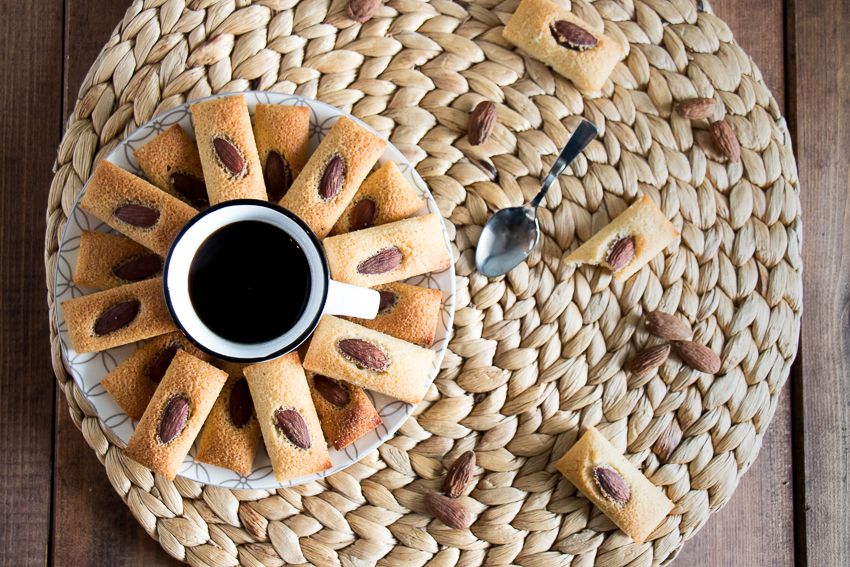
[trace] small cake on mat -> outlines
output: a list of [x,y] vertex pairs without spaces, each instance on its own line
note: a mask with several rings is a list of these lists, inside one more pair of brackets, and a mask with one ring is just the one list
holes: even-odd
[[150,403],[124,450],[124,455],[166,478],[173,480],[199,432],[227,378],[226,373],[183,351],[178,351],[165,374]]
[[379,311],[375,318],[370,320],[348,317],[346,319],[363,326],[412,343],[428,346],[433,344],[439,320],[442,292],[438,290],[420,287],[398,282],[377,285],[373,288],[380,293]]
[[362,388],[310,372],[306,372],[312,398],[321,423],[322,429],[326,437],[336,450],[341,450],[381,424],[381,419],[365,392]]
[[188,204],[200,209],[209,205],[203,171],[197,146],[177,123],[132,153],[152,184]]
[[125,236],[86,230],[82,230],[81,238],[74,278],[75,285],[105,290],[162,275],[163,261],[162,257]]
[[309,108],[300,106],[290,106],[270,104],[257,104],[254,119],[254,133],[260,161],[262,168],[269,201],[277,202],[286,194],[306,163],[309,137]]

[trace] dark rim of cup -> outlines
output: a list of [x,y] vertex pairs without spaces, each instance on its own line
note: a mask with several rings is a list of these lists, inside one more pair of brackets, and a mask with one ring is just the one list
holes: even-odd
[[[172,254],[177,245],[192,226],[207,215],[223,208],[242,205],[248,205],[266,207],[282,214],[292,220],[307,234],[317,251],[319,256],[325,281],[321,303],[324,308],[326,302],[330,284],[330,275],[328,262],[322,245],[314,233],[302,219],[287,209],[273,203],[252,199],[238,199],[223,202],[208,208],[196,215],[183,226],[172,242],[165,260],[163,272],[163,294],[170,316],[181,332],[198,348],[208,354],[225,361],[241,363],[257,363],[277,358],[295,350],[310,336],[317,326],[323,312],[323,308],[318,311],[310,324],[299,337],[282,348],[267,356],[248,358],[238,358],[221,354],[207,347],[194,338],[181,323],[175,312],[168,289],[168,275]],[[227,223],[218,228],[221,228],[233,223]]]

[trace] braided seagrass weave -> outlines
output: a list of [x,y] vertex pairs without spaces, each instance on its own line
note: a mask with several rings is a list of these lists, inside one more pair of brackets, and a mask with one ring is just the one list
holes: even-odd
[[[693,0],[572,0],[572,11],[629,48],[600,98],[583,97],[570,83],[504,41],[500,33],[519,1],[388,0],[366,24],[354,24],[345,17],[346,0],[136,0],[89,71],[60,148],[47,212],[46,261],[50,304],[58,239],[76,197],[95,166],[130,131],[170,107],[215,93],[255,89],[295,93],[330,103],[363,119],[403,150],[432,190],[452,236],[458,276],[454,334],[440,375],[415,413],[391,440],[357,464],[325,480],[274,492],[229,490],[158,477],[121,455],[122,444],[94,414],[63,366],[55,327],[52,331],[52,361],[75,422],[106,467],[111,482],[141,524],[171,555],[194,565],[391,565],[447,567],[511,564],[527,567],[654,565],[670,561],[686,541],[731,497],[740,477],[754,461],[796,353],[801,315],[801,227],[796,166],[786,125],[755,64],[740,50],[726,24],[708,12],[697,12]],[[644,545],[632,542],[563,478],[554,465],[587,424],[596,426],[674,500],[675,509]],[[581,118],[593,121],[601,132],[540,208],[541,242],[528,261],[503,278],[488,280],[474,269],[474,246],[490,211],[520,204],[536,192],[540,179]],[[625,284],[613,281],[606,269],[565,267],[561,252],[575,249],[643,193],[651,195],[682,235]],[[723,365],[715,377],[692,370],[675,356],[648,375],[632,376],[621,368],[635,352],[658,341],[645,333],[641,316],[655,309],[684,314],[694,326],[696,339],[721,355]],[[461,500],[477,519],[469,530],[450,530],[427,513],[422,494],[440,491],[446,467],[469,448],[478,454],[472,490]],[[670,110],[676,100],[713,96],[743,145],[740,163],[728,163],[710,138],[707,121],[691,122]],[[498,124],[489,144],[471,150],[466,141],[467,114],[484,98],[498,105]],[[495,180],[484,171],[489,164],[499,171]]]

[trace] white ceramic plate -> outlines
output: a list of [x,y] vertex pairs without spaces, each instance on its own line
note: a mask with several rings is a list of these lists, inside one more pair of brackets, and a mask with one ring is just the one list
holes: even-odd
[[[101,379],[140,346],[142,342],[95,353],[78,354],[72,349],[60,303],[69,299],[96,292],[92,289],[74,285],[73,277],[82,229],[115,233],[111,228],[80,208],[78,198],[62,235],[55,275],[55,315],[63,356],[74,380],[101,420],[125,443],[132,435],[135,425],[100,384]],[[251,475],[244,476],[232,471],[195,461],[196,446],[182,464],[179,475],[206,484],[239,489],[270,489],[297,485],[325,477],[348,467],[389,439],[416,407],[373,392],[367,392],[383,420],[382,425],[342,451],[330,450],[332,468],[324,472],[305,476],[282,483],[276,481],[265,449],[261,441]],[[144,176],[132,153],[177,122],[194,139],[190,108],[188,102],[151,120],[122,141],[106,159],[140,176]],[[245,98],[252,117],[257,103],[306,106],[310,108],[310,155],[314,151],[339,116],[347,116],[373,132],[371,128],[352,116],[326,104],[298,96],[267,92],[245,92]],[[408,283],[441,290],[443,294],[440,321],[433,350],[438,351],[434,366],[430,371],[431,382],[436,377],[449,341],[455,303],[454,266],[446,270],[409,279]],[[425,200],[425,204],[414,216],[439,212],[424,182],[401,152],[389,143],[378,161],[383,164],[391,160],[396,162],[407,180]],[[443,225],[445,244],[449,246],[448,233]]]

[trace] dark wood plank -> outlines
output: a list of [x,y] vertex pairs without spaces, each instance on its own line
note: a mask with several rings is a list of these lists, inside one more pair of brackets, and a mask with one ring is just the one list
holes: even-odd
[[[781,396],[777,411],[766,435],[757,461],[745,475],[727,506],[711,518],[705,527],[686,544],[675,564],[705,566],[777,566],[794,564],[794,544],[791,421],[791,389],[788,384]],[[740,45],[754,60],[781,108],[786,108],[785,36],[782,0],[754,0],[744,3],[733,0],[712,0],[715,14],[728,23]]]
[[[171,557],[140,526],[109,482],[105,469],[70,418],[66,401],[60,398],[58,409],[55,492],[53,523],[53,559],[56,566],[77,565],[175,566],[183,564]],[[83,79],[114,28],[122,19],[129,1],[105,2],[86,0],[68,0],[65,21],[65,41],[64,108],[62,126],[75,105]]]
[[61,131],[58,122],[61,116],[62,2],[58,0],[35,0],[27,3],[0,3],[0,83],[2,90],[0,109],[0,249],[0,470],[3,474],[3,489],[0,498],[0,565],[43,565],[47,562],[52,478],[52,454],[55,380],[51,369],[43,258],[46,202],[51,179],[51,167]]
[[791,97],[790,124],[794,134],[805,218],[803,251],[805,302],[802,339],[802,375],[795,386],[803,393],[798,405],[804,416],[801,435],[794,439],[806,455],[798,484],[802,491],[798,521],[802,527],[798,538],[805,545],[801,565],[850,565],[850,484],[847,477],[850,464],[850,396],[850,340],[848,336],[848,310],[850,306],[850,255],[850,209],[847,156],[850,152],[850,100],[847,95],[850,84],[846,61],[850,53],[850,38],[846,32],[850,23],[850,4],[844,0],[791,0],[789,33],[796,39],[791,61],[796,87]]

